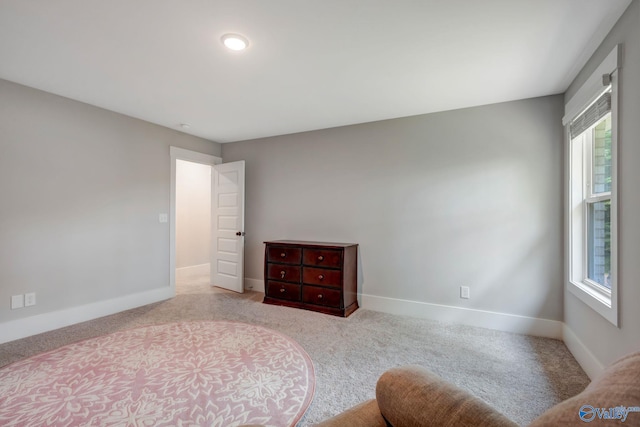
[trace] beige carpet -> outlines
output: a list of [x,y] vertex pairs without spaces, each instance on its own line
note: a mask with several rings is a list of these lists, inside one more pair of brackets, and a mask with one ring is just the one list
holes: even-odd
[[380,374],[389,368],[407,364],[421,365],[475,394],[523,426],[553,405],[584,390],[589,379],[561,341],[392,315],[361,309],[346,319],[295,309],[261,304],[262,294],[252,292],[240,294],[217,290],[203,284],[203,280],[179,284],[177,298],[32,337],[0,345],[0,366],[79,340],[133,327],[186,320],[231,320],[260,325],[279,331],[297,341],[313,359],[316,376],[316,394],[309,410],[299,425],[307,426],[331,416],[366,399],[374,397],[375,383]]

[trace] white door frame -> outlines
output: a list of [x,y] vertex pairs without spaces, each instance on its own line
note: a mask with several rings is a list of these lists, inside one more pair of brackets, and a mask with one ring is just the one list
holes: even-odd
[[175,282],[176,278],[175,274],[176,266],[176,170],[177,160],[183,160],[212,166],[218,164],[222,164],[222,158],[173,146],[170,146],[170,163],[171,170],[170,193],[170,212],[169,216],[170,228],[170,281],[169,285],[174,296],[176,291]]

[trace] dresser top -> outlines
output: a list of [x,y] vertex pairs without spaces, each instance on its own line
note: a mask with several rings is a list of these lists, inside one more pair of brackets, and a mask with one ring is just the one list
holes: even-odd
[[273,241],[265,241],[264,244],[290,245],[294,245],[299,246],[301,245],[308,246],[335,248],[342,248],[356,246],[359,244],[351,243],[342,243],[324,242],[308,241],[286,240],[275,240]]

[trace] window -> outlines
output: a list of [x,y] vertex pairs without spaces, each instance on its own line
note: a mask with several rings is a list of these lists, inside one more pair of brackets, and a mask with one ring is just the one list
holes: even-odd
[[[611,151],[611,113],[610,111],[588,128],[574,137],[574,126],[571,126],[571,149],[574,155],[572,180],[576,180],[580,184],[574,187],[574,199],[578,227],[573,231],[580,232],[580,228],[584,228],[584,260],[579,281],[583,282],[610,297],[611,283],[611,167],[612,160]],[[601,97],[610,99],[610,90]]]
[[617,300],[618,291],[617,264],[617,184],[616,180],[617,160],[617,87],[618,47],[616,47],[565,107],[565,117],[563,121],[568,130],[568,157],[569,181],[567,214],[568,220],[568,290],[612,323],[618,325]]

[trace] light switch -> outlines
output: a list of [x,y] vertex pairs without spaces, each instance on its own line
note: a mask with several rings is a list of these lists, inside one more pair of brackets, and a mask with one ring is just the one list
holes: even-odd
[[168,214],[166,213],[160,213],[159,216],[159,222],[162,223],[167,223],[168,221]]
[[25,307],[24,306],[24,295],[20,294],[22,295],[15,295],[11,297],[11,309],[16,309]]

